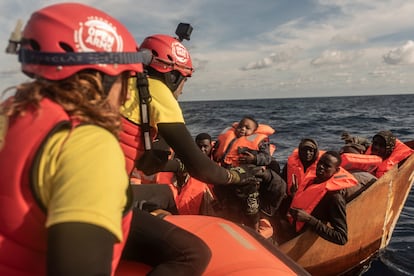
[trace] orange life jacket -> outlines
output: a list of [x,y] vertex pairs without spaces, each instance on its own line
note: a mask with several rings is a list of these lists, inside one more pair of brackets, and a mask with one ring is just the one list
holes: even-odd
[[[213,155],[213,159],[217,162],[235,167],[239,166],[239,148],[247,148],[251,150],[259,150],[259,144],[265,140],[269,141],[269,136],[273,134],[276,131],[271,127],[267,125],[260,124],[254,133],[248,136],[244,136],[237,138],[235,133],[238,123],[234,123],[231,127],[225,129],[218,137],[218,148],[214,151]],[[275,145],[271,146],[271,150],[276,150]]]
[[382,158],[378,156],[374,155],[370,155],[354,153],[342,153],[341,156],[342,161],[341,166],[345,169],[350,171],[355,170],[365,171],[368,172],[373,173],[378,167],[382,162]]
[[[313,181],[316,175],[308,175],[304,181],[306,184],[304,189],[299,189],[292,200],[291,207],[296,208],[302,209],[310,215],[314,209],[319,203],[328,191],[334,191],[344,189],[350,187],[355,186],[358,182],[353,175],[341,167],[339,171],[326,181],[322,183],[318,184],[313,184]],[[304,225],[304,222],[296,221],[296,231],[300,231]],[[290,216],[287,217],[292,224],[294,219]]]
[[[40,109],[28,108],[24,116],[11,119],[6,136],[6,142],[0,153],[0,173],[1,177],[0,194],[0,248],[0,275],[13,275],[17,276],[30,275],[46,275],[47,231],[45,227],[46,217],[46,210],[39,204],[40,200],[34,192],[37,170],[37,159],[42,153],[42,147],[50,136],[62,129],[70,129],[77,125],[75,124],[61,106],[46,98],[40,102]],[[112,265],[114,270],[120,258],[124,243],[115,244]],[[123,219],[123,232],[125,236],[128,232],[129,224],[128,216]],[[7,141],[14,141],[8,144]]]
[[[141,157],[145,150],[142,141],[142,134],[140,126],[134,123],[123,117],[121,118],[122,126],[122,130],[119,135],[120,144],[126,158],[126,165],[128,174],[130,175],[135,167],[135,160],[137,160]],[[151,134],[153,140],[156,135],[155,130],[151,128]]]
[[213,195],[212,191],[209,185],[192,177],[189,177],[188,181],[182,188],[176,199],[176,204],[180,215],[196,215],[200,214],[200,210],[203,199],[205,193],[210,193],[208,194]]
[[[414,150],[409,147],[403,143],[398,139],[396,139],[396,142],[394,150],[388,158],[382,161],[382,162],[378,167],[376,171],[376,177],[380,177],[383,175],[395,165],[397,164],[411,155],[414,151]],[[371,154],[372,150],[372,146],[370,146],[365,154]]]
[[161,172],[157,174],[157,183],[161,183],[168,184],[171,188],[178,212],[181,215],[196,215],[200,214],[200,209],[203,199],[204,194],[207,193],[214,197],[212,190],[211,185],[196,179],[196,178],[189,176],[188,177],[185,184],[181,188],[177,187],[176,182],[175,173],[171,172]]
[[310,165],[305,171],[302,163],[299,157],[299,151],[297,147],[288,158],[287,163],[287,191],[288,195],[291,195],[291,188],[293,184],[294,180],[297,184],[299,190],[302,185],[303,185],[303,181],[306,175],[311,174],[315,175],[316,169],[316,165],[319,159],[325,151],[319,151],[319,155],[313,164]]

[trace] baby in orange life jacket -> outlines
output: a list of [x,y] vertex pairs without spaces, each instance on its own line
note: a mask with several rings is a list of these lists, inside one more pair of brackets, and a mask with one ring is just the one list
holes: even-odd
[[[271,151],[275,149],[270,143],[269,136],[276,132],[270,126],[258,123],[253,117],[245,116],[240,121],[225,129],[218,137],[213,149],[213,160],[219,163],[226,168],[233,167],[237,167],[241,165],[268,166],[272,161],[272,155]],[[214,191],[221,204],[227,219],[244,224],[256,230],[259,230],[259,225],[260,215],[259,211],[260,207],[259,200],[259,181],[248,185],[236,187],[231,186],[224,187],[214,186]]]
[[268,166],[272,160],[271,151],[276,149],[269,143],[269,136],[273,134],[276,131],[268,125],[260,124],[251,116],[244,116],[238,123],[234,123],[231,127],[226,128],[218,137],[213,149],[213,159],[225,167],[236,167],[242,164],[252,164],[260,166]]

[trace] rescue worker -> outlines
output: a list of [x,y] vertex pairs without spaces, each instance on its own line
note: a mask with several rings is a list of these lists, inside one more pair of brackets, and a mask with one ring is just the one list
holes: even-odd
[[125,166],[125,159],[117,139],[121,124],[119,110],[120,105],[126,100],[128,92],[127,85],[129,77],[143,72],[142,62],[151,59],[150,55],[137,51],[137,45],[131,33],[119,22],[107,14],[90,6],[77,3],[58,3],[33,12],[22,33],[17,27],[7,50],[18,54],[22,71],[33,80],[16,86],[15,94],[1,105],[1,119],[9,125],[0,132],[5,135],[0,153],[0,248],[0,275],[111,275],[119,259],[131,216],[122,217],[129,208],[130,191]]
[[[151,62],[146,68],[148,76],[148,82],[147,91],[145,83],[140,83],[141,79],[136,79],[141,90],[136,90],[136,83],[129,86],[134,90],[130,98],[121,108],[123,130],[120,136],[121,144],[126,157],[128,173],[131,175],[135,167],[147,175],[151,175],[160,171],[179,171],[185,168],[191,176],[201,181],[218,185],[244,184],[256,179],[249,172],[240,168],[231,170],[225,169],[216,164],[200,151],[186,127],[180,106],[177,101],[187,79],[192,76],[193,70],[191,58],[187,50],[177,38],[162,34],[157,34],[146,37],[139,48],[148,50],[154,55]],[[146,213],[139,210],[134,210],[134,216],[130,234],[122,257],[129,260],[144,261],[154,267],[150,275],[200,275],[208,264],[211,254],[206,246],[201,243],[194,235],[162,219],[151,220]],[[160,135],[180,159],[173,159],[168,162],[169,155],[164,152],[152,149],[151,140]],[[136,200],[141,201],[146,200],[145,194],[150,190],[157,189],[157,184],[152,186],[148,185],[134,185],[139,196]]]

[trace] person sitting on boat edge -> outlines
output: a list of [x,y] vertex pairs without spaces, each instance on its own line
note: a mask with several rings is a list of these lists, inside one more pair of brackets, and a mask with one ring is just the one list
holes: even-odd
[[409,147],[396,138],[394,134],[389,130],[382,130],[372,137],[372,145],[368,149],[365,154],[370,155],[376,155],[382,158],[382,162],[378,166],[375,173],[378,178],[385,174],[389,170],[395,165],[401,166],[404,161],[410,156],[411,156],[414,150]]
[[3,147],[0,151],[0,173],[1,177],[0,194],[0,275],[113,275],[129,227],[130,211],[130,189],[125,168],[125,159],[118,141],[120,122],[119,106],[128,98],[127,82],[131,75],[143,72],[142,62],[146,59],[146,54],[138,51],[134,37],[120,22],[106,13],[90,6],[78,3],[60,3],[47,6],[33,12],[23,31],[16,27],[16,40],[10,41],[15,46],[8,49],[19,56],[22,72],[32,79],[15,87],[15,95],[7,99],[1,106],[1,116],[9,120]]
[[[182,92],[186,80],[192,75],[193,71],[191,58],[187,50],[178,39],[167,35],[157,34],[146,37],[139,48],[149,50],[153,55],[152,61],[146,68],[148,76],[148,84],[145,78],[136,78],[130,87],[132,92],[131,97],[123,106],[121,110],[122,118],[122,131],[120,135],[120,140],[126,159],[127,171],[130,175],[135,166],[147,175],[162,171],[168,163],[171,167],[171,171],[179,171],[181,164],[176,160],[168,160],[164,154],[161,158],[156,154],[151,153],[151,140],[159,134],[180,158],[190,175],[200,180],[218,185],[244,184],[255,178],[246,170],[231,170],[220,167],[200,151],[185,125],[183,115],[177,99]],[[152,274],[158,273],[163,275],[176,274],[178,270],[184,275],[197,275],[202,274],[209,262],[211,254],[206,244],[196,236],[166,221],[134,208],[133,221],[123,254],[123,259],[140,261],[144,260],[153,267]],[[154,251],[154,244],[159,246]]]
[[341,163],[341,157],[339,153],[335,151],[327,151],[322,155],[317,164],[315,173],[306,177],[303,189],[298,190],[293,199],[289,210],[288,219],[297,233],[303,231],[305,224],[323,238],[331,242],[341,245],[346,244],[348,240],[347,231],[346,208],[346,202],[344,196],[344,189],[351,187],[356,185],[358,181],[348,172],[340,167]]

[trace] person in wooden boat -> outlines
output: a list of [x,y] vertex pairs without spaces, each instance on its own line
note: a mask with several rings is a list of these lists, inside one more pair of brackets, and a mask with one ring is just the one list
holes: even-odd
[[[241,164],[248,164],[254,166],[266,166],[270,164],[272,160],[271,146],[269,136],[274,133],[274,129],[267,125],[260,124],[251,116],[244,116],[240,121],[225,129],[222,132],[218,137],[213,149],[213,159],[224,167],[230,168],[239,166]],[[259,231],[260,209],[260,193],[259,189],[261,185],[258,181],[254,181],[250,185],[240,186],[214,186],[214,191],[223,209],[224,217],[231,220],[248,226]]]
[[379,178],[394,166],[397,165],[401,165],[414,151],[414,150],[409,147],[399,140],[391,131],[387,130],[382,130],[372,137],[372,145],[368,149],[366,153],[368,155],[376,155],[382,158],[382,162],[378,166],[375,172],[376,176]]
[[130,215],[123,216],[130,207],[130,189],[125,168],[125,159],[117,138],[121,125],[119,108],[128,96],[127,82],[130,76],[143,73],[142,63],[151,59],[150,53],[137,52],[137,45],[133,36],[121,23],[106,13],[89,6],[77,3],[59,3],[34,11],[22,32],[18,26],[8,48],[10,53],[18,54],[22,72],[34,80],[16,86],[15,95],[7,99],[1,106],[1,116],[8,119],[9,125],[5,132],[5,142],[0,152],[0,174],[2,178],[0,188],[0,275],[111,275],[118,262],[128,228]]
[[274,129],[267,125],[258,123],[252,116],[244,116],[238,123],[234,123],[231,127],[225,128],[218,137],[213,149],[213,159],[224,167],[236,167],[242,164],[253,164],[259,166],[268,166],[272,160],[272,155],[271,151],[274,151],[268,137],[275,132]]
[[[175,201],[178,212],[181,215],[214,215],[214,207],[216,200],[213,191],[213,185],[199,180],[191,176],[186,169],[184,163],[183,165],[178,156],[172,153],[173,157],[172,156],[173,161],[181,163],[179,171],[165,171],[157,173],[157,179],[158,183],[166,183],[170,187]],[[202,133],[196,136],[195,141],[197,145],[204,154],[210,158],[212,145],[212,139],[210,135],[206,133]]]
[[285,215],[291,203],[293,197],[296,192],[304,183],[304,179],[307,174],[316,170],[316,164],[320,157],[325,151],[319,150],[318,144],[316,140],[312,138],[303,138],[300,142],[297,148],[293,150],[289,156],[285,165],[282,170],[281,174],[287,185],[286,192],[286,197],[281,204],[280,213]]
[[364,145],[355,143],[348,143],[339,150],[342,160],[341,166],[348,171],[358,180],[358,184],[349,188],[345,189],[345,198],[347,202],[351,201],[354,198],[376,181],[377,179],[374,172],[378,166],[382,161],[380,157],[373,155],[364,155],[367,149]]
[[347,145],[358,145],[362,146],[358,148],[358,151],[364,151],[361,153],[364,153],[368,148],[371,144],[371,140],[365,137],[352,135],[349,132],[345,131],[341,134],[341,140],[343,140],[346,146]]
[[306,176],[303,188],[298,190],[293,199],[289,210],[288,219],[294,228],[295,233],[303,231],[305,225],[310,228],[323,238],[331,242],[341,245],[346,244],[348,239],[347,234],[346,207],[346,202],[344,196],[344,189],[351,187],[357,184],[357,180],[348,172],[341,167],[341,157],[339,153],[335,151],[327,151],[320,157],[314,174]]
[[195,141],[197,145],[204,154],[210,158],[212,158],[212,150],[214,146],[214,141],[213,141],[211,136],[207,133],[200,133],[195,137]]
[[317,162],[324,151],[320,151],[317,143],[315,139],[309,138],[303,138],[300,142],[297,148],[293,150],[286,163],[282,171],[282,176],[287,184],[287,194],[292,197],[303,183],[304,178],[307,173],[316,169]]
[[[219,185],[242,185],[251,181],[254,177],[249,171],[242,169],[226,169],[219,166],[199,150],[187,128],[177,99],[182,92],[186,80],[192,76],[193,70],[192,61],[189,53],[181,42],[182,39],[162,34],[157,34],[146,37],[139,48],[151,51],[153,55],[151,63],[145,67],[149,79],[138,77],[130,83],[131,97],[122,107],[122,131],[120,135],[121,146],[124,151],[128,175],[136,167],[148,175],[161,171],[180,171],[183,164],[191,176],[202,181]],[[134,209],[132,225],[123,254],[123,259],[145,262],[153,267],[150,275],[200,275],[209,263],[211,254],[206,244],[196,236],[166,221],[142,211]],[[152,148],[152,141],[158,134],[162,137],[175,153],[180,156],[180,161],[174,159],[168,160],[168,155],[158,152]],[[183,35],[188,38],[190,30],[187,26]]]

